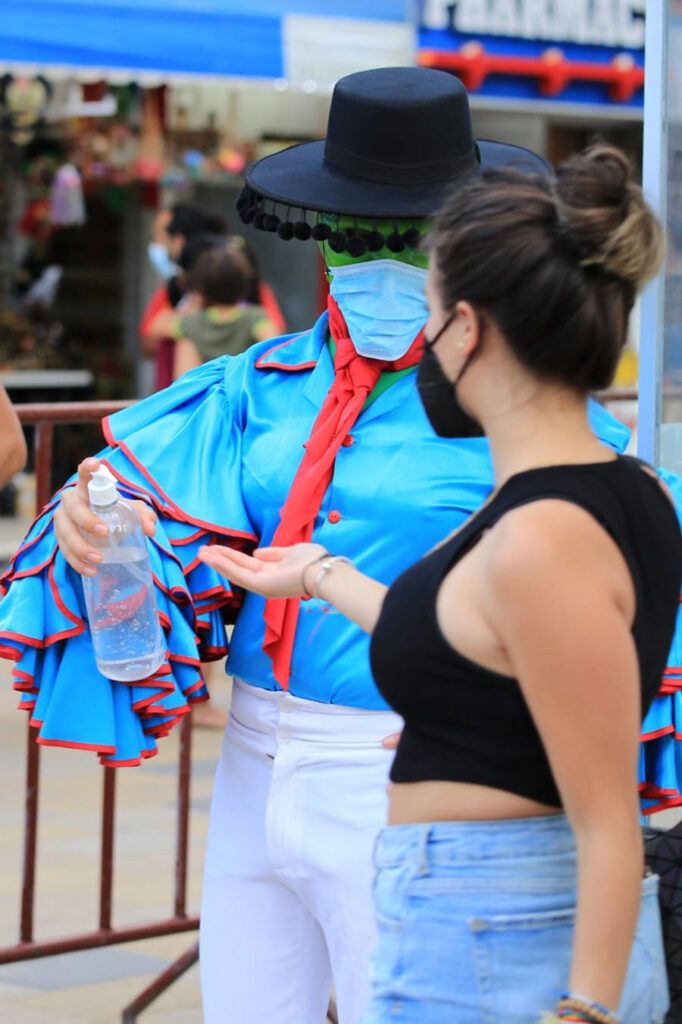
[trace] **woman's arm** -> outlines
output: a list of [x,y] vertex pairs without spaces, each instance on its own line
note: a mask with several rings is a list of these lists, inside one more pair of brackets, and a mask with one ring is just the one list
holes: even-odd
[[640,691],[638,661],[630,629],[636,603],[632,581],[622,555],[605,531],[582,509],[561,501],[542,501],[518,509],[506,516],[490,537],[486,601],[490,621],[506,651],[545,746],[578,847],[578,904],[570,989],[617,1010],[629,958],[639,908],[643,861],[637,792],[637,766],[640,725]]
[[270,598],[294,597],[313,594],[328,602],[367,633],[371,633],[375,627],[387,589],[384,585],[360,572],[347,562],[335,561],[326,569],[324,560],[329,554],[318,544],[298,544],[287,548],[264,548],[256,550],[252,556],[225,547],[213,546],[201,548],[198,557],[236,585]]
[[27,446],[21,426],[4,387],[0,384],[0,487],[2,487],[10,480],[13,475],[23,469],[26,463],[27,455]]
[[181,338],[176,343],[174,353],[173,376],[175,381],[186,372],[203,364],[198,350],[193,342],[186,338]]

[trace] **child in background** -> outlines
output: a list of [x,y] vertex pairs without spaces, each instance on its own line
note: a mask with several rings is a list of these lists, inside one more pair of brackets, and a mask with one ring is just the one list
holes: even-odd
[[222,245],[211,247],[201,254],[187,276],[189,289],[198,297],[201,308],[179,318],[176,328],[176,345],[174,367],[175,380],[190,369],[223,355],[235,355],[244,351],[256,341],[263,341],[277,335],[278,329],[261,305],[249,305],[247,298],[252,270],[239,244],[231,240]]

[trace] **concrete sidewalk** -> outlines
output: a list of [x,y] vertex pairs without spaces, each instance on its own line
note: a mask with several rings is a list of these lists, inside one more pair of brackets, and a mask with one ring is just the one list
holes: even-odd
[[17,517],[10,517],[0,516],[0,566],[7,562],[16,550],[28,529],[30,525],[31,520]]
[[[94,754],[74,750],[42,748],[40,814],[36,898],[36,938],[43,939],[94,930],[97,924],[99,829],[102,773]],[[195,932],[26,962],[0,967],[0,1019],[8,1024],[117,1024],[122,1008],[197,938]],[[177,736],[162,740],[158,757],[139,768],[119,769],[117,802],[116,865],[114,883],[114,925],[122,925],[155,920],[172,915]],[[15,944],[18,933],[26,728],[24,714],[15,710],[17,699],[10,689],[8,663],[0,661],[0,771],[4,789],[0,805],[0,946]],[[220,731],[195,729],[188,911],[198,911],[202,860],[213,771],[221,741]],[[201,1024],[198,971],[195,966],[140,1018],[142,1024]]]

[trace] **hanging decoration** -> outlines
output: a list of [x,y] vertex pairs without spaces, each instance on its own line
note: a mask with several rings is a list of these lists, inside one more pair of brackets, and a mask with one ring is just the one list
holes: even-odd
[[11,141],[18,146],[22,146],[30,141],[37,127],[41,124],[53,90],[48,81],[41,75],[33,77],[18,77],[8,74],[0,78],[0,125]]
[[80,226],[84,224],[86,219],[81,176],[74,164],[66,163],[57,172],[52,186],[50,216],[53,225],[62,227],[69,226]]

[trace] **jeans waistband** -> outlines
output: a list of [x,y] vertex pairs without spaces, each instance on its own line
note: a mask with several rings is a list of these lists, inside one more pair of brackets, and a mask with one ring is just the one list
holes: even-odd
[[268,734],[285,723],[290,737],[330,743],[348,744],[381,742],[384,737],[402,728],[402,720],[396,713],[389,711],[373,711],[323,703],[295,697],[283,691],[268,691],[234,679],[231,713],[235,720],[248,729]]
[[405,864],[409,861],[433,864],[463,864],[474,862],[480,866],[481,862],[555,857],[572,859],[575,854],[575,843],[572,831],[564,814],[488,821],[441,822],[422,824],[393,825],[383,829],[377,840],[375,855],[376,864],[379,868]]

